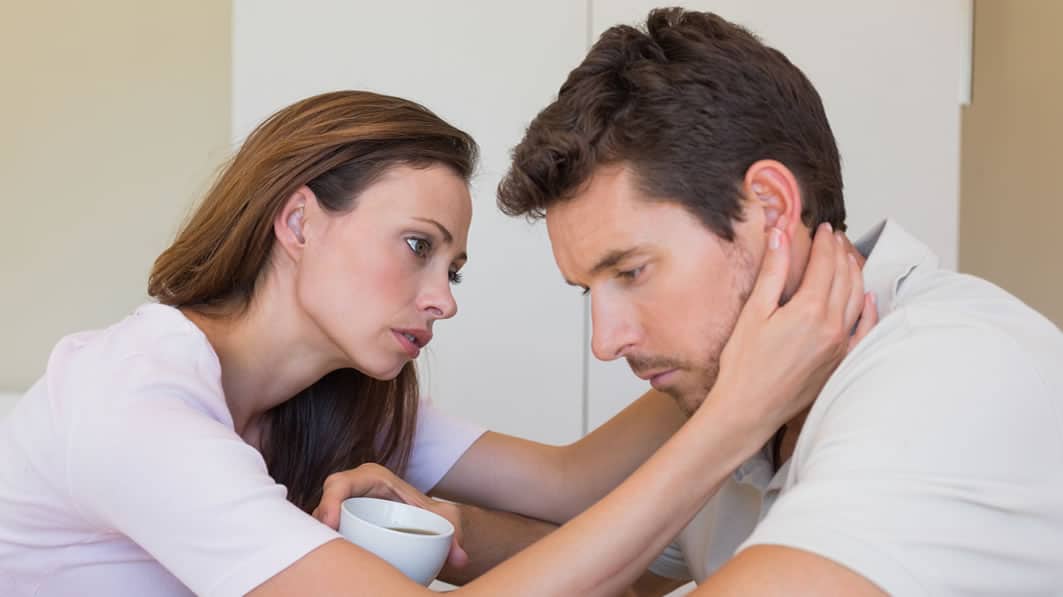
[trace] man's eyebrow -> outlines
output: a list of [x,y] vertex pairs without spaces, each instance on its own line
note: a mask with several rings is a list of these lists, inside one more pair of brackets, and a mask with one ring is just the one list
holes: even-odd
[[[610,251],[600,258],[596,264],[590,270],[590,277],[595,277],[603,271],[613,267],[628,257],[640,251],[643,247],[637,246],[622,250],[614,250]],[[569,285],[581,288],[586,288],[584,285],[576,283],[566,278],[565,281]]]
[[413,219],[424,222],[429,223],[435,226],[440,232],[443,237],[444,241],[449,244],[449,243],[453,242],[453,237],[449,230],[437,221],[429,218],[414,217]]
[[634,247],[623,250],[613,250],[607,253],[597,261],[590,271],[590,275],[593,277],[605,270],[613,267],[629,256],[639,251],[642,247]]

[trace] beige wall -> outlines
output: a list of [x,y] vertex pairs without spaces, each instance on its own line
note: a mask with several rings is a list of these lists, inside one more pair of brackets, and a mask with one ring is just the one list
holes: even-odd
[[1063,138],[1063,38],[1056,32],[1063,19],[1063,3],[1056,0],[1026,0],[1020,1],[976,0],[974,15],[973,101],[963,114],[961,184],[960,269],[992,280],[1015,294],[1063,326],[1063,195],[1058,184]]
[[136,0],[96,0],[92,2],[39,1],[6,3],[0,23],[0,71],[4,77],[0,106],[0,218],[0,390],[23,390],[43,372],[48,353],[58,338],[71,331],[103,326],[121,317],[145,298],[146,277],[154,257],[164,248],[215,168],[228,152],[230,97],[230,3],[221,1],[143,2]]

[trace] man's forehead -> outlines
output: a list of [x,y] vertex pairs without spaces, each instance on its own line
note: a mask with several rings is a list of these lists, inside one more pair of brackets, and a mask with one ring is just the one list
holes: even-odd
[[654,228],[643,219],[626,217],[610,218],[599,214],[595,217],[579,217],[576,213],[564,211],[552,215],[547,211],[547,222],[552,249],[558,266],[562,274],[570,284],[583,285],[600,274],[624,263],[631,258],[652,253],[660,247]]
[[648,203],[634,182],[634,175],[629,168],[616,165],[598,167],[587,181],[574,191],[572,195],[546,208],[547,227],[558,233],[575,232],[580,236],[592,231],[614,232],[621,230],[630,230],[630,216],[632,211],[637,211]]

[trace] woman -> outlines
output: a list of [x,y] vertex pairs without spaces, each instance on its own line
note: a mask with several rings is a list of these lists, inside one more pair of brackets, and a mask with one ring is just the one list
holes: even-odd
[[[182,595],[299,595],[318,594],[421,595],[428,592],[310,516],[329,474],[377,462],[406,477],[417,489],[370,465],[344,477],[342,492],[386,493],[418,503],[481,433],[419,408],[413,360],[431,338],[433,323],[457,313],[449,285],[459,280],[472,208],[466,185],[477,153],[472,139],[414,103],[364,92],[337,92],[310,98],[279,111],[252,133],[170,248],[159,257],[150,276],[149,293],[157,300],[107,330],[75,334],[59,342],[44,373],[0,429],[0,592],[6,595]],[[610,594],[632,581],[621,569],[644,567],[712,493],[716,485],[816,392],[841,354],[840,343],[776,346],[765,339],[780,329],[808,339],[824,336],[802,332],[825,324],[778,305],[788,251],[770,251],[758,283],[724,355],[720,379],[700,410],[631,479],[557,532],[467,586],[461,593],[495,595],[529,591],[537,595]],[[795,363],[776,377],[742,375],[764,359]],[[858,279],[843,264],[833,275],[852,287],[851,304],[864,302]],[[601,477],[617,481],[635,463],[620,463]],[[829,241],[812,258],[836,264]],[[534,449],[509,448],[534,460]],[[477,493],[452,483],[450,493]]]

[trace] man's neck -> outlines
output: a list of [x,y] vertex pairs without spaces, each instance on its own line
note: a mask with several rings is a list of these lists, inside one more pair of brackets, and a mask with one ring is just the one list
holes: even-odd
[[779,457],[774,464],[777,471],[787,461],[791,458],[795,450],[799,436],[811,407],[811,405],[800,412],[784,425],[781,429],[782,436],[778,439],[778,445],[777,452]]

